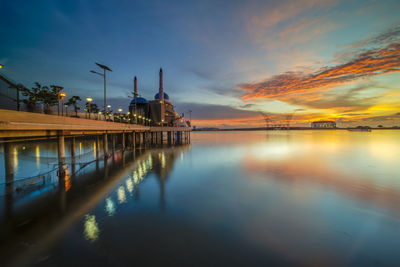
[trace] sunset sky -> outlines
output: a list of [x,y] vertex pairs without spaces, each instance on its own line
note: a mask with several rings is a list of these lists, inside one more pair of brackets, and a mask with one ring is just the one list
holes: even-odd
[[206,1],[3,1],[0,5],[1,24],[0,63],[5,67],[0,71],[13,80],[30,87],[37,81],[43,84],[57,84],[65,87],[67,95],[91,96],[100,107],[103,102],[103,87],[102,78],[89,72],[96,69],[95,62],[107,65],[114,70],[108,74],[108,101],[114,109],[123,108],[126,113],[130,100],[127,96],[133,89],[133,77],[137,75],[140,95],[151,100],[158,89],[158,71],[161,66],[164,71],[164,86],[178,112],[189,115],[188,110],[192,110],[193,124],[200,127],[248,127],[265,125],[262,114],[268,114],[274,123],[283,122],[292,114],[292,125],[304,126],[315,120],[331,119],[337,121],[339,126],[361,125],[384,126],[400,125],[400,1],[347,1],[327,0],[275,1],[238,1],[232,0]]

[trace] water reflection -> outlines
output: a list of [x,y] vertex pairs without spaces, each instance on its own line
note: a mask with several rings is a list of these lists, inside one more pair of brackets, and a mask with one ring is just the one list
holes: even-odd
[[[17,225],[23,222],[29,234],[24,238],[42,239],[44,228],[36,226],[43,224],[47,226],[45,232],[65,226],[62,221],[72,223],[71,218],[75,220],[80,217],[74,214],[82,214],[82,228],[83,238],[91,242],[98,240],[100,232],[101,224],[99,220],[102,216],[114,217],[118,210],[118,206],[126,205],[132,198],[138,201],[140,193],[139,184],[147,178],[155,164],[162,166],[158,158],[159,150],[133,151],[128,150],[124,151],[116,150],[112,157],[104,160],[90,160],[92,151],[89,150],[90,157],[86,158],[79,155],[75,158],[66,160],[66,168],[64,174],[59,173],[59,177],[55,176],[57,182],[44,179],[39,188],[31,186],[29,191],[25,187],[16,193],[11,192],[6,199],[1,199],[5,204],[0,217],[0,239],[9,241],[0,245],[0,256],[7,255],[7,251],[15,251],[15,246],[18,239],[11,230]],[[106,194],[102,207],[103,214],[97,214],[87,210],[101,200]],[[34,145],[31,151],[37,156],[40,150]],[[14,161],[14,152],[16,148],[12,148],[12,161]],[[172,147],[170,153],[174,153]],[[71,173],[74,168],[78,169]],[[55,237],[50,233],[48,236]]]
[[105,210],[108,216],[113,216],[115,213],[115,205],[113,201],[109,196],[107,199],[106,197],[105,203],[106,201],[105,206]]
[[94,215],[86,214],[84,220],[84,234],[85,238],[91,242],[93,242],[97,240],[99,236],[99,230],[98,225],[96,221],[96,217]]

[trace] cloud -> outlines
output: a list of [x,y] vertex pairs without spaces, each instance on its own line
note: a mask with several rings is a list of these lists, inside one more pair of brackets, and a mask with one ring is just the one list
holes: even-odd
[[[333,23],[325,20],[323,16],[313,18],[306,12],[318,10],[321,12],[325,9],[335,5],[337,1],[335,0],[326,0],[322,1],[314,0],[301,0],[299,1],[281,1],[275,6],[268,5],[268,8],[262,10],[255,15],[253,13],[248,21],[247,26],[248,33],[254,42],[266,48],[275,47],[280,44],[289,44],[302,43],[310,40],[321,34],[328,32],[336,27]],[[278,28],[280,29],[280,33],[276,35],[272,32]],[[302,16],[304,18],[298,18]]]
[[362,96],[358,93],[373,88],[380,88],[382,87],[375,83],[367,83],[350,89],[343,93],[326,93],[322,94],[310,93],[281,96],[280,100],[291,104],[305,106],[309,108],[320,109],[331,109],[343,112],[347,112],[362,111],[367,109],[375,105],[377,100],[381,98],[383,94],[378,94],[376,93],[372,96]]
[[356,54],[353,59],[341,64],[331,67],[327,66],[314,73],[309,74],[302,72],[288,72],[276,75],[263,82],[257,83],[248,83],[237,85],[243,90],[247,92],[241,96],[242,99],[247,100],[259,98],[273,98],[277,99],[281,96],[292,94],[321,91],[322,90],[328,90],[338,86],[352,82],[362,78],[391,73],[400,71],[400,41],[397,39],[386,44],[381,47],[372,49]]
[[188,119],[189,112],[187,111],[192,110],[192,119],[201,120],[216,120],[214,119],[223,120],[227,120],[236,118],[240,119],[257,116],[261,116],[260,112],[255,111],[245,110],[239,108],[223,105],[204,104],[192,103],[175,103],[176,108],[178,112],[182,113],[183,112]]

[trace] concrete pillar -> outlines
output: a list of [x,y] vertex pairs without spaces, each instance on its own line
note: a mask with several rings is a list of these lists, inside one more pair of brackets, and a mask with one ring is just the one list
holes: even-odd
[[63,134],[61,133],[59,133],[58,138],[58,164],[59,170],[58,174],[59,178],[64,178],[65,170],[64,171],[65,165],[65,139]]
[[7,186],[10,183],[12,183],[14,179],[14,168],[12,158],[12,144],[11,144],[7,142],[5,143],[4,144],[4,152],[5,170],[5,174]]
[[178,144],[182,144],[182,133],[183,132],[179,131],[177,133],[177,142]]
[[163,132],[160,132],[160,143],[162,146],[163,142]]
[[100,140],[98,135],[96,135],[96,158],[98,158],[100,147]]
[[124,152],[125,148],[125,134],[123,131],[122,136],[122,149]]
[[132,148],[135,149],[136,149],[136,133],[134,132],[132,132]]
[[107,158],[108,156],[108,136],[106,132],[103,136],[103,145],[104,157]]
[[76,138],[74,137],[72,137],[71,142],[71,171],[72,173],[70,174],[74,175],[76,170],[75,162],[76,152],[75,148],[76,146]]
[[74,158],[75,158],[76,154],[75,148],[76,146],[76,141],[75,137],[72,137],[71,142],[71,157]]
[[172,139],[171,141],[172,138],[171,137],[172,133],[169,131],[168,130],[167,135],[168,145],[171,145],[172,143]]
[[112,134],[112,151],[113,155],[115,153],[116,139],[115,141],[116,137],[115,139],[115,134]]

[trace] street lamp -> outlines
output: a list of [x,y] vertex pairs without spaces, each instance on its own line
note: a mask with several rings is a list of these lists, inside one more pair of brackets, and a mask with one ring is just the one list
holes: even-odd
[[[62,92],[61,91],[58,95],[59,97],[59,101],[61,97],[61,103],[62,103],[61,105],[62,111],[62,115],[63,117],[64,104],[63,99],[67,96],[66,93]],[[58,106],[60,106],[59,104],[58,102]],[[59,109],[58,112],[59,114]]]
[[61,95],[60,94],[62,93],[60,93],[63,88],[64,87],[54,85],[50,86],[55,89],[57,93],[58,107],[58,117],[60,114],[60,99]]
[[90,120],[91,106],[91,102],[94,100],[90,97],[87,97],[86,100],[88,103],[89,114],[89,118]]
[[107,107],[106,100],[106,71],[113,71],[110,68],[104,65],[98,63],[94,63],[98,66],[104,70],[104,74],[102,74],[92,70],[89,72],[100,75],[101,76],[103,76],[104,82],[104,110],[106,110],[106,105]]
[[0,64],[0,69],[3,68],[4,65]]
[[123,111],[122,108],[119,108],[118,111],[120,113]]
[[192,122],[191,121],[192,119],[191,118],[192,110],[188,110],[188,111],[190,115],[190,125],[192,128]]

